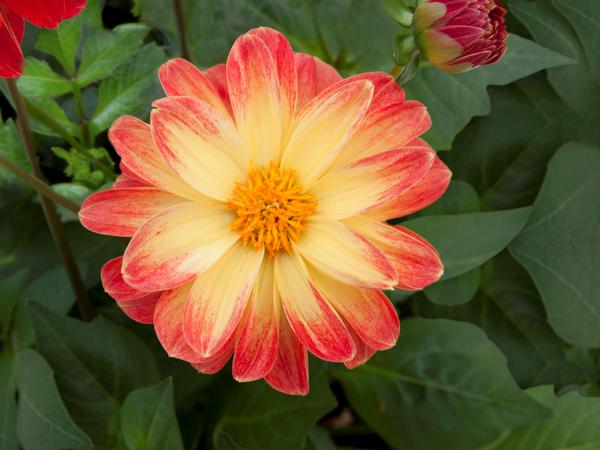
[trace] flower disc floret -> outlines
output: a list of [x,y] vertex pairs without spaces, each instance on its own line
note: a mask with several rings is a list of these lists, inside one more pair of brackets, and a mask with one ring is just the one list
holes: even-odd
[[312,214],[316,206],[316,199],[314,195],[304,193],[302,187],[296,183],[296,174],[294,170],[288,169],[281,169],[278,164],[271,162],[268,167],[256,168],[251,168],[246,181],[236,183],[232,197],[228,202],[228,207],[235,211],[237,217],[230,226],[231,230],[239,231],[242,243],[250,246],[257,250],[264,247],[271,258],[282,249],[289,253],[291,249],[291,243],[297,241],[304,228],[303,221]]

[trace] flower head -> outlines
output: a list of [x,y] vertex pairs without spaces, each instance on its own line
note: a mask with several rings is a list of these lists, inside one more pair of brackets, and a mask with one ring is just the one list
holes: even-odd
[[309,55],[293,52],[287,40],[275,30],[260,27],[237,39],[226,62],[202,72],[181,58],[169,61],[158,72],[167,97],[154,102],[150,125],[132,117],[122,117],[113,124],[109,136],[121,158],[122,175],[111,189],[91,195],[83,205],[79,219],[90,231],[132,238],[123,256],[107,262],[102,271],[103,286],[129,316],[143,323],[153,323],[159,340],[169,355],[191,362],[200,373],[218,372],[233,355],[233,376],[242,382],[264,378],[274,388],[290,394],[308,393],[307,351],[327,361],[343,362],[350,368],[363,363],[376,351],[393,347],[399,334],[399,318],[382,289],[421,289],[439,278],[443,269],[436,250],[422,238],[404,227],[388,225],[385,220],[414,212],[437,200],[449,184],[450,172],[420,136],[431,126],[429,116],[423,104],[405,100],[403,91],[387,73],[366,73],[343,80],[332,67]]
[[46,28],[56,28],[61,21],[77,15],[85,7],[85,0],[0,0],[0,78],[13,78],[22,75],[23,56],[20,46],[24,32],[24,19],[36,26]]
[[505,39],[507,35],[504,17],[506,13],[501,0],[422,0],[416,8],[413,25],[416,35],[416,44],[428,60],[441,69],[448,72],[460,72],[469,70],[482,65],[491,64],[497,61],[506,51]]

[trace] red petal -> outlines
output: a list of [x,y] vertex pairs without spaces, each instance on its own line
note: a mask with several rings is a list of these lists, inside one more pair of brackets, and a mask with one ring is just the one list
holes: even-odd
[[15,13],[0,4],[0,49],[0,78],[14,78],[22,75],[23,65],[23,55],[20,46],[23,37],[24,29],[24,24],[22,19]]
[[297,73],[298,83],[298,87],[297,110],[299,111],[312,99],[325,89],[343,79],[332,66],[311,55],[295,52],[294,56]]

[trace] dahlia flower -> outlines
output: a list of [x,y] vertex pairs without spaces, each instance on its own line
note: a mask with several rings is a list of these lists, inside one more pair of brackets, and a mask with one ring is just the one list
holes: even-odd
[[190,362],[200,373],[218,372],[232,356],[233,378],[246,381],[264,378],[273,388],[289,394],[306,394],[309,390],[307,352],[328,361],[342,362],[350,368],[365,362],[374,352],[394,346],[399,332],[399,318],[382,289],[420,289],[438,280],[443,270],[438,254],[427,241],[404,227],[387,225],[386,219],[409,214],[435,201],[446,190],[451,172],[419,136],[430,127],[430,118],[423,104],[405,100],[403,91],[387,73],[367,73],[343,79],[331,66],[307,54],[293,52],[287,40],[275,30],[259,27],[236,39],[226,63],[201,72],[183,59],[173,59],[159,69],[159,78],[168,97],[155,101],[149,125],[131,116],[122,117],[113,124],[108,136],[121,157],[122,174],[111,189],[91,195],[82,206],[79,219],[90,231],[132,238],[123,256],[109,261],[101,271],[104,288],[133,320],[153,324],[158,338],[169,355]]
[[46,28],[56,28],[61,21],[77,15],[85,7],[85,0],[0,0],[0,78],[13,78],[22,75],[23,56],[20,46],[24,32],[24,19],[36,26]]
[[415,11],[413,26],[416,36],[416,43],[420,50],[431,63],[443,70],[449,72],[463,72],[482,65],[493,64],[505,53],[506,49],[505,41],[507,36],[505,20],[506,11],[501,0],[421,0]]

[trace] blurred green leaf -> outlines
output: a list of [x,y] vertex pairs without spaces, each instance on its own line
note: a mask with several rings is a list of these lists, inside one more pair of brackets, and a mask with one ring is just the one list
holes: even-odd
[[527,390],[532,399],[542,403],[552,410],[553,414],[552,418],[541,420],[509,432],[500,441],[479,450],[509,450],[526,449],[547,450],[582,450],[587,449],[591,450],[600,448],[600,428],[598,424],[600,420],[600,403],[597,398],[584,397],[578,392],[572,391],[558,397],[554,394],[552,386],[542,386]]
[[558,338],[549,325],[540,297],[527,273],[507,252],[503,252],[484,266],[484,281],[474,300],[465,305],[435,305],[422,299],[415,300],[414,305],[417,313],[426,317],[451,319],[471,322],[484,330],[488,336],[502,351],[506,355],[511,373],[520,386],[525,387],[542,384],[551,383],[562,386],[583,381],[584,375],[576,365],[569,363],[565,354],[566,344]]
[[118,68],[113,75],[102,82],[99,89],[98,103],[93,117],[90,122],[91,131],[93,136],[109,128],[112,122],[120,116],[126,114],[135,114],[141,111],[147,112],[150,108],[152,101],[160,96],[160,87],[158,82],[157,69],[166,59],[165,53],[154,44],[149,44],[144,47],[129,60]]
[[402,337],[394,348],[386,352],[378,353],[367,363],[353,370],[336,369],[334,373],[340,380],[353,409],[392,446],[401,450],[424,450],[452,448],[464,450],[490,441],[506,429],[521,426],[547,416],[549,411],[520,390],[508,371],[505,358],[477,327],[469,324],[444,320],[431,320],[415,318],[403,321]]
[[51,367],[39,354],[31,350],[24,350],[17,355],[17,364],[19,391],[19,399],[17,425],[17,431],[20,443],[27,450],[38,450],[85,449],[92,448],[93,444],[88,436],[74,423],[62,401],[56,386]]
[[17,81],[18,87],[23,96],[30,97],[37,97],[44,96],[53,97],[61,95],[71,91],[72,85],[68,79],[58,74],[52,70],[46,61],[30,58],[25,59],[25,66],[23,75]]
[[86,86],[92,82],[102,79],[113,73],[117,66],[124,62],[138,50],[148,32],[148,28],[141,24],[132,23],[119,25],[112,31],[96,29],[88,35],[83,46],[82,60],[77,77],[77,82],[81,87]]
[[97,318],[90,324],[71,318],[58,315],[39,305],[30,304],[29,309],[34,325],[37,345],[40,352],[48,361],[55,372],[57,384],[67,407],[76,423],[91,436],[96,444],[108,442],[114,431],[114,422],[117,418],[120,403],[131,390],[158,382],[158,372],[154,361],[148,349],[136,336],[101,317]]
[[418,233],[427,239],[438,250],[444,264],[444,274],[441,280],[447,280],[470,271],[479,266],[503,250],[519,232],[525,224],[531,211],[530,207],[510,210],[453,215],[442,215],[422,217],[406,221],[401,224]]
[[591,148],[578,144],[568,144],[559,150],[550,162],[547,174],[527,225],[511,245],[510,249],[514,256],[530,273],[539,290],[547,310],[550,323],[560,336],[567,341],[583,347],[600,347],[600,290],[596,268],[600,267],[600,240],[598,234],[600,227],[600,204],[597,199],[600,188],[600,151],[596,148]]
[[319,426],[314,426],[309,432],[307,438],[307,444],[303,450],[336,450],[336,446],[331,437],[325,429]]
[[13,316],[16,306],[22,299],[21,295],[27,279],[27,269],[24,268],[12,274],[0,278],[0,342],[2,342],[7,336],[10,325],[13,319]]
[[121,433],[128,448],[132,450],[161,450],[165,449],[174,450],[183,450],[183,446],[173,404],[173,387],[171,378],[168,378],[157,385],[132,391],[126,398],[123,404],[121,412]]
[[490,100],[486,88],[491,85],[505,85],[544,69],[573,63],[571,59],[524,38],[511,34],[507,42],[508,50],[505,56],[497,63],[491,66],[481,67],[466,73],[456,74],[448,74],[434,67],[423,68],[413,80],[405,85],[408,97],[422,102],[427,105],[433,121],[432,129],[425,135],[428,142],[437,150],[448,150],[452,147],[455,136],[466,126],[473,117],[487,115],[491,109]]
[[6,350],[0,353],[0,449],[5,450],[19,450],[19,444],[17,438],[16,426],[17,408],[15,394],[14,357]]
[[[21,140],[14,122],[10,119],[5,122],[0,124],[0,154],[25,171],[30,172],[31,166],[27,159],[24,148],[22,147]],[[9,184],[17,184],[21,189],[30,190],[23,180],[10,172],[2,166],[0,166],[0,187]]]
[[216,448],[225,449],[232,445],[246,450],[260,450],[301,449],[305,444],[307,434],[321,416],[336,406],[336,401],[329,388],[324,370],[311,370],[311,391],[307,397],[294,397],[277,392],[263,382],[257,383],[236,385],[227,396],[227,401],[220,415],[213,434],[213,441]]

